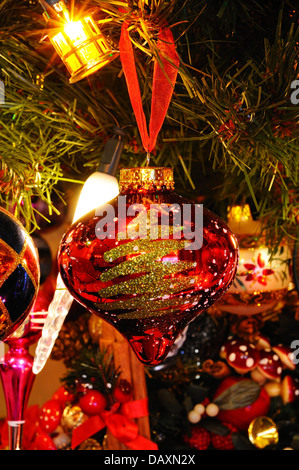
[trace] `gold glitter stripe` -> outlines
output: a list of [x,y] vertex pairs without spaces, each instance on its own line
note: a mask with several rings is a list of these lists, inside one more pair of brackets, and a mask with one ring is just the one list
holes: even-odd
[[19,264],[19,256],[14,249],[10,247],[5,241],[1,239],[0,242],[0,251],[1,249],[1,245],[8,251],[10,255],[13,259],[14,260],[10,267],[2,277],[1,276],[0,283],[0,288],[9,277]]
[[[20,263],[25,270],[28,275],[30,278],[34,286],[35,291],[37,291],[38,287],[38,286],[34,277],[25,259],[23,257],[21,261],[20,259]],[[27,240],[25,240],[24,245],[24,251],[26,250],[27,246]],[[22,251],[23,253],[23,250]]]
[[162,276],[167,275],[174,274],[178,272],[189,270],[197,265],[196,263],[184,261],[179,261],[175,263],[157,261],[155,260],[156,256],[147,255],[147,256],[140,255],[132,260],[129,260],[111,269],[107,272],[100,276],[101,281],[108,281],[116,278],[116,277],[143,272],[145,273],[153,271],[158,274],[158,273]]
[[[130,309],[130,311],[119,315],[118,318],[142,318],[178,312],[180,307],[185,304],[187,309],[191,304],[192,300],[188,300],[186,295],[170,299],[170,295],[179,293],[183,290],[193,288],[196,284],[197,276],[182,277],[175,279],[165,277],[194,268],[197,263],[192,261],[163,262],[159,260],[166,255],[185,248],[186,244],[185,240],[162,240],[156,241],[145,239],[132,241],[112,249],[104,254],[105,261],[112,261],[124,256],[135,254],[136,256],[127,260],[101,274],[101,281],[106,282],[122,276],[140,274],[137,278],[131,279],[102,288],[98,293],[101,298],[110,298],[120,294],[135,295],[134,299],[118,300],[112,303],[98,303],[98,308],[105,310]],[[201,299],[201,294],[196,297],[195,304]],[[189,298],[193,293],[188,293]]]
[[149,309],[142,309],[130,312],[127,312],[119,315],[118,318],[123,319],[136,319],[158,317],[181,312],[182,305],[184,305],[186,310],[191,307],[198,304],[202,296],[198,295],[193,297],[192,303],[185,304],[185,301],[181,299],[179,303],[173,308],[165,308],[155,309],[153,305],[149,305]]
[[202,298],[202,294],[193,295],[189,293],[182,296],[171,298],[168,294],[154,298],[151,296],[145,296],[132,298],[124,300],[121,300],[109,303],[97,303],[96,306],[103,310],[133,309],[137,309],[141,307],[144,309],[156,309],[175,306],[184,304],[189,307],[193,302],[197,302]]
[[127,294],[139,294],[150,293],[155,296],[162,295],[166,293],[169,294],[177,292],[181,289],[189,288],[195,285],[196,281],[196,277],[189,277],[181,280],[167,279],[162,280],[160,276],[155,273],[146,275],[117,284],[104,288],[99,291],[99,295],[102,297],[107,298],[121,294],[125,292]]
[[119,315],[118,318],[123,319],[149,318],[154,317],[158,317],[166,315],[173,313],[177,313],[181,311],[182,305],[185,309],[191,308],[199,303],[203,295],[199,294],[191,296],[189,300],[185,296],[176,298],[174,299],[157,301],[155,300],[153,301],[141,302],[142,308],[137,310],[124,313]]
[[155,310],[151,311],[145,310],[139,310],[122,314],[121,314],[117,317],[120,319],[126,320],[135,319],[143,319],[155,317],[160,317],[171,314],[178,313],[182,310],[178,306],[177,308],[173,308],[165,310],[159,309],[161,310]]
[[7,250],[14,260],[10,267],[2,277],[0,280],[0,288],[4,283],[14,271],[17,267],[18,265],[22,265],[26,272],[30,278],[34,286],[35,290],[37,290],[37,285],[33,275],[32,274],[25,260],[24,259],[24,254],[27,247],[27,242],[26,237],[21,251],[18,255],[17,253],[14,249],[7,244],[4,240],[0,239],[0,249],[1,251],[1,246],[2,244],[5,248]]
[[2,300],[0,298],[0,308],[1,312],[0,317],[0,336],[3,337],[12,325],[12,322],[9,313],[4,304]]
[[143,251],[146,251],[151,253],[155,252],[159,256],[160,251],[162,253],[167,246],[168,250],[167,253],[171,253],[175,251],[180,250],[185,248],[187,243],[189,243],[184,240],[162,240],[156,241],[145,239],[141,239],[129,242],[128,242],[110,250],[104,254],[104,260],[108,262],[112,262],[121,257],[132,254],[137,254]]

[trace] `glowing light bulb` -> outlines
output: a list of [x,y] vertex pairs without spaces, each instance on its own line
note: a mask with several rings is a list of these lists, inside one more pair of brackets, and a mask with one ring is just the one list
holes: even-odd
[[[119,139],[108,139],[105,145],[100,165],[98,171],[94,172],[85,182],[81,191],[73,219],[73,223],[92,210],[110,201],[119,194],[119,187],[117,179],[113,175],[115,174],[123,147],[123,142],[120,137]],[[66,288],[59,273],[57,279],[56,288],[53,299],[49,306],[47,316],[43,328],[41,337],[38,342],[35,352],[33,367],[32,369],[34,374],[38,374],[44,367],[50,355],[56,340],[74,299]],[[116,131],[119,136],[123,135],[122,132]]]
[[119,194],[119,187],[117,179],[114,176],[100,172],[96,172],[90,175],[84,184],[77,205],[73,219],[73,223],[74,222],[90,211],[108,202]]
[[[51,6],[48,5],[44,14],[46,21],[51,22],[53,14],[56,21],[54,28],[50,28],[48,32],[48,36],[53,46],[63,62],[71,76],[69,82],[73,83],[86,77],[98,70],[113,60],[118,56],[118,52],[112,50],[104,35],[100,30],[90,13],[86,17],[72,19],[65,4],[62,0],[52,4],[52,0],[45,0],[46,4],[50,2]],[[57,29],[57,19],[60,26]]]

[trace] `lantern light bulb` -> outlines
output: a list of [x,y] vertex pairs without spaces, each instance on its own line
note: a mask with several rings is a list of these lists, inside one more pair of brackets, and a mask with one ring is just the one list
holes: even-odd
[[99,28],[97,21],[95,21],[91,13],[86,13],[86,16],[82,15],[70,15],[66,3],[62,0],[40,0],[45,10],[44,17],[50,27],[47,36],[70,74],[70,83],[74,83],[88,76],[102,68],[116,58],[118,54],[110,45],[106,38]]

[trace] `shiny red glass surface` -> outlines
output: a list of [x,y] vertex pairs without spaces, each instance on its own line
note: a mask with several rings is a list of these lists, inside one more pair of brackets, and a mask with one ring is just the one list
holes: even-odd
[[[111,225],[105,227],[112,236],[102,240],[96,237],[96,226],[101,219],[94,210],[82,218],[69,229],[64,236],[60,245],[58,260],[60,273],[67,288],[75,299],[90,311],[113,325],[129,342],[140,361],[149,366],[156,365],[165,359],[176,338],[190,322],[222,296],[230,286],[235,276],[238,258],[238,249],[236,239],[224,222],[207,210],[203,209],[203,239],[201,248],[196,250],[176,249],[154,259],[150,268],[148,263],[138,265],[138,269],[129,272],[121,271],[129,260],[142,256],[146,259],[157,246],[161,246],[161,239],[151,240],[149,247],[141,249],[136,239],[136,249],[110,262],[109,251],[133,240],[118,240],[117,235],[125,230],[134,218],[127,216],[125,221],[119,217],[119,201],[117,197],[111,203],[116,217]],[[178,204],[180,208],[189,203],[194,209],[194,204],[184,199],[169,189],[158,191],[124,192],[120,195],[127,195],[127,207],[132,204],[143,204],[148,210],[151,204]],[[174,273],[166,269],[181,262],[191,262],[192,266]],[[99,295],[102,289],[120,284],[115,295]],[[108,280],[102,279],[110,270],[120,266],[120,275]],[[191,217],[189,229],[193,230],[195,221]],[[180,233],[180,239],[184,241],[184,233]],[[166,267],[165,271],[161,270],[161,265]],[[134,284],[136,289],[132,288],[130,282]],[[170,225],[173,223],[170,213]],[[173,233],[168,237],[173,240]],[[113,225],[116,230],[113,235]]]

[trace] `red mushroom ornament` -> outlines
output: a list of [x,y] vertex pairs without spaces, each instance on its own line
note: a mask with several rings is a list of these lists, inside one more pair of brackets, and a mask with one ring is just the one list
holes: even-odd
[[276,353],[279,357],[283,365],[287,368],[291,370],[295,370],[296,367],[294,354],[293,350],[283,345],[277,345],[272,347],[272,351]]
[[268,350],[263,350],[258,353],[260,357],[257,368],[267,379],[280,381],[282,370],[283,368],[282,363],[278,355],[274,351],[267,349]]
[[233,339],[225,343],[221,349],[220,353],[221,357],[225,358],[229,366],[233,368],[236,372],[242,375],[247,373],[251,371],[257,367],[259,360],[259,354],[257,350],[254,345],[242,339]]
[[281,386],[281,390],[280,394],[283,402],[286,406],[287,403],[291,403],[298,399],[299,399],[299,385],[298,381],[293,378],[292,376],[288,375],[286,375],[282,381]]

